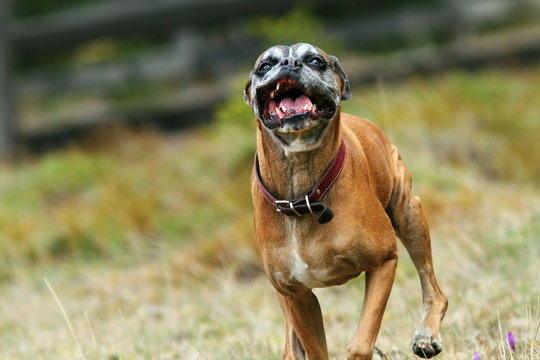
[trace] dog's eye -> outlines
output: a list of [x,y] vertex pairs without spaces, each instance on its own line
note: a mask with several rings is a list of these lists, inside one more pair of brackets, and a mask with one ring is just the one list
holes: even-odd
[[308,64],[310,65],[317,66],[322,66],[324,63],[324,61],[319,57],[316,56],[308,60]]
[[258,68],[258,72],[259,71],[264,73],[269,71],[272,67],[271,63],[265,62],[261,64],[260,64]]

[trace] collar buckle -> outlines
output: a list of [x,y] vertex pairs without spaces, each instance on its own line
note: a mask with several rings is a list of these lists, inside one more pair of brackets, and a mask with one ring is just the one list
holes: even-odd
[[[283,211],[281,210],[289,209],[295,214],[300,217],[303,215],[295,209],[294,206],[293,202],[288,200],[275,200],[272,204],[276,207],[276,211],[281,213]],[[282,205],[288,205],[288,209],[287,207],[282,207]]]
[[258,184],[259,189],[266,200],[275,207],[276,211],[283,215],[300,217],[304,214],[308,213],[312,215],[320,213],[319,219],[319,223],[322,224],[329,222],[333,217],[332,211],[320,200],[334,184],[344,168],[346,159],[346,147],[345,142],[342,138],[338,152],[325,171],[317,183],[303,196],[290,200],[279,200],[269,192],[262,182],[257,154],[255,154],[253,174]]

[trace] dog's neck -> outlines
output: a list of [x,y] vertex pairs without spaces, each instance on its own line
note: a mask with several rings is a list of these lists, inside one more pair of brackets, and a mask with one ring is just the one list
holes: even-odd
[[338,111],[335,117],[328,126],[324,133],[320,146],[314,149],[305,151],[288,151],[258,121],[257,136],[257,150],[262,181],[269,191],[279,199],[285,200],[295,198],[304,194],[317,182],[338,151],[341,139],[339,131],[340,125],[340,112]]

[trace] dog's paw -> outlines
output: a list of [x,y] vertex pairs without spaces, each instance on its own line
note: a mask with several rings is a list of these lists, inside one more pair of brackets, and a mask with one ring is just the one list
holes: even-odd
[[415,333],[412,343],[412,349],[415,355],[419,356],[419,357],[428,359],[433,357],[439,354],[442,350],[442,342],[440,337],[434,337],[430,331],[426,329],[418,329]]
[[367,359],[376,360],[387,360],[387,358],[385,354],[379,349],[375,347],[371,356],[371,358],[369,353],[360,353],[354,352],[349,351],[347,358],[347,360],[369,360]]

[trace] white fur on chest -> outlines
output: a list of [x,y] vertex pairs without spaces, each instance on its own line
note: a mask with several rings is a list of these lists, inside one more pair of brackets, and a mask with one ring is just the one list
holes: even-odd
[[291,261],[290,276],[291,278],[301,283],[305,286],[311,289],[312,288],[324,287],[326,286],[325,282],[330,280],[328,269],[316,269],[310,268],[308,264],[302,259],[300,252],[300,239],[296,231],[296,227],[293,222],[290,240],[291,254],[290,263]]

